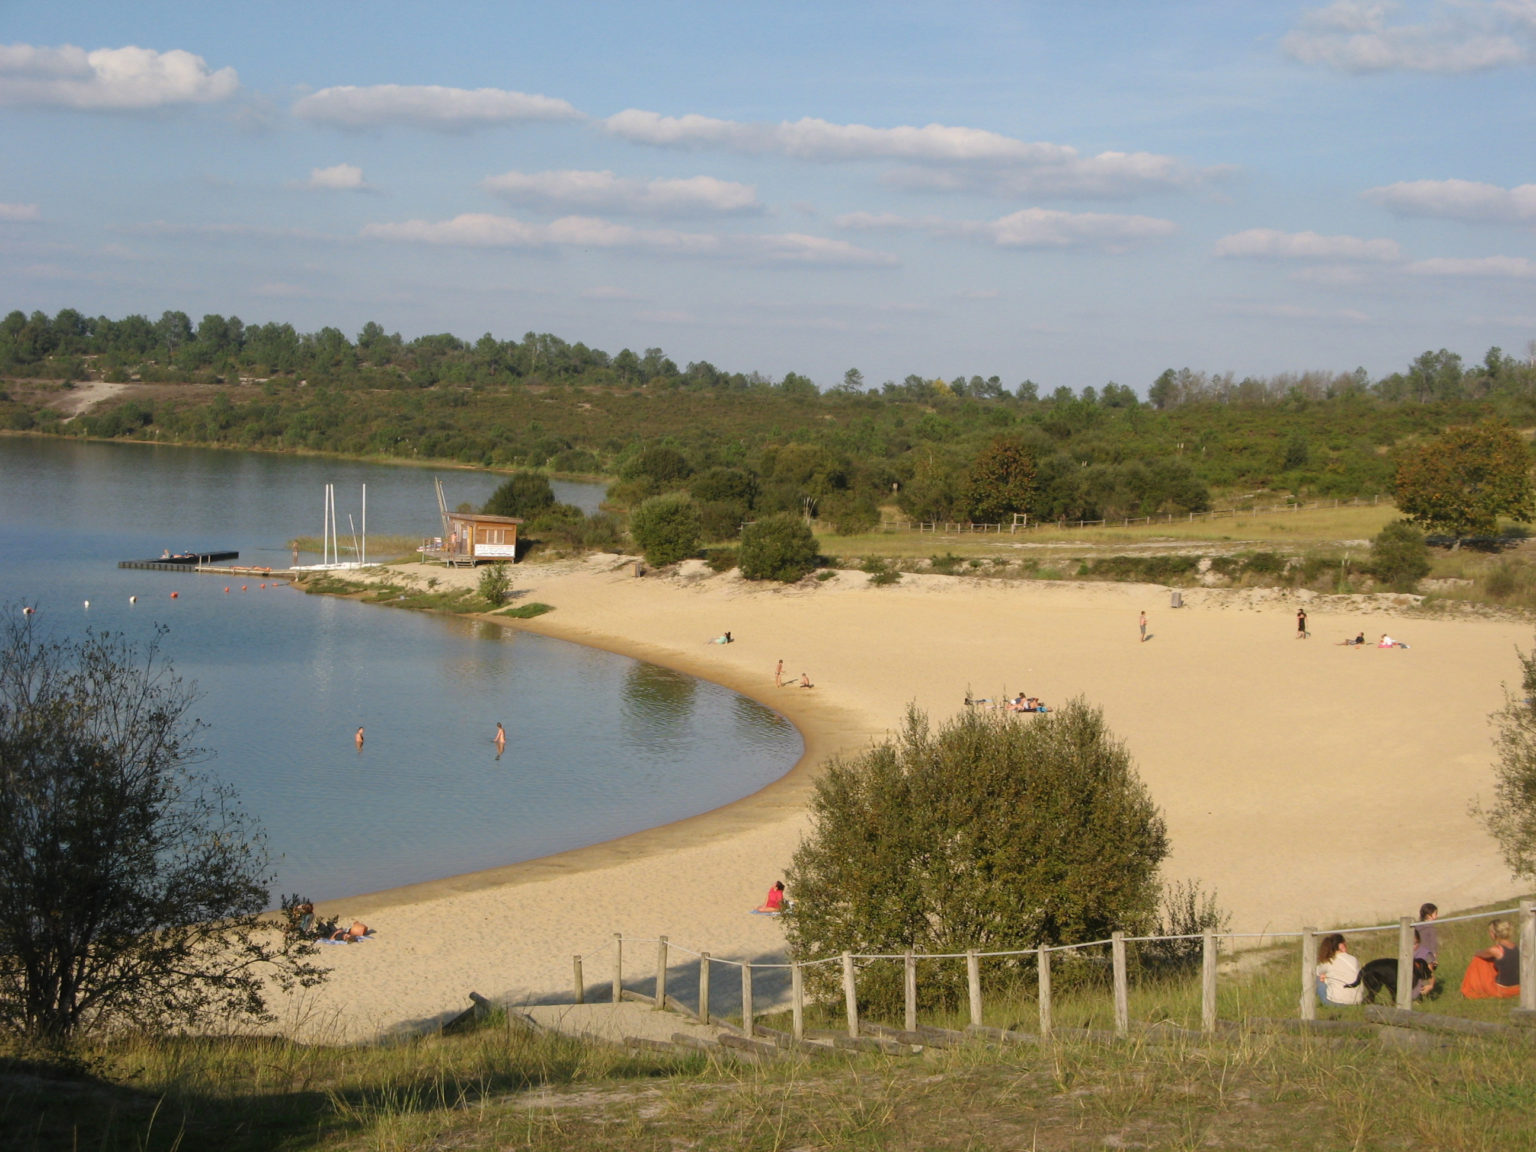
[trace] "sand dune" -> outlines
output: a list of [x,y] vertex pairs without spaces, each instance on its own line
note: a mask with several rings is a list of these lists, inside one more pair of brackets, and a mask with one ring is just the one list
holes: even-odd
[[[518,592],[557,609],[520,627],[662,663],[738,689],[788,715],[806,736],[807,755],[786,779],[726,809],[603,845],[503,869],[340,901],[325,910],[363,917],[380,932],[371,943],[322,950],[334,976],[322,990],[282,1004],[285,1028],[357,1036],[438,1019],[465,1006],[467,992],[539,1000],[570,989],[572,954],[602,950],[616,931],[637,939],[666,934],[674,943],[732,958],[777,955],[784,944],[777,922],[748,912],[785,868],[804,829],[803,806],[814,767],[835,751],[856,751],[896,728],[911,701],[939,720],[961,709],[967,688],[992,699],[1022,689],[1056,703],[1078,694],[1102,706],[1167,817],[1173,849],[1164,873],[1215,888],[1239,931],[1284,930],[1411,913],[1426,899],[1448,908],[1507,897],[1517,888],[1468,804],[1491,793],[1490,714],[1518,672],[1514,647],[1532,644],[1529,624],[1394,616],[1392,602],[1188,589],[1178,611],[1159,587],[912,576],[880,589],[855,572],[816,584],[767,589],[693,565],[681,575],[638,578],[614,556],[583,562],[518,568]],[[1386,630],[1409,649],[1343,648],[1336,642],[1363,629],[1372,640]],[[776,661],[790,674],[809,673],[815,688],[773,687]],[[1306,603],[1313,639],[1294,638],[1297,603]],[[630,971],[650,973],[654,946],[637,950]],[[607,980],[611,960],[593,958],[587,980]],[[1150,615],[1149,640],[1138,641],[1137,614]],[[737,640],[727,647],[705,642],[728,628]]]

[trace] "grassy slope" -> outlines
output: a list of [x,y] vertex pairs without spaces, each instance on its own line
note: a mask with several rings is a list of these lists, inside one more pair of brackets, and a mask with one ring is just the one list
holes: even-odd
[[[531,1036],[496,1021],[468,1035],[427,1037],[377,1046],[298,1045],[268,1038],[131,1040],[85,1049],[72,1068],[0,1060],[0,1145],[18,1152],[71,1149],[552,1149],[934,1149],[1158,1147],[1536,1149],[1536,1028],[1495,1039],[1437,1037],[1417,1033],[1294,1038],[1235,1028],[1209,1040],[1152,1031],[1108,1046],[1071,1040],[1004,1050],[978,1045],[914,1057],[844,1056],[749,1067],[697,1057],[627,1056],[615,1049],[561,1037]],[[1223,977],[1222,1014],[1227,1019],[1293,1015],[1298,979],[1294,944],[1244,959],[1240,974]],[[1186,981],[1136,990],[1133,1019],[1187,1022],[1198,1012],[1197,994]],[[1110,1013],[1104,989],[1081,988],[1060,998],[1058,1026],[1104,1025]],[[1442,929],[1442,967],[1455,983],[1465,959],[1482,941],[1479,921]],[[1016,998],[993,996],[989,1023],[1031,1025],[1030,989]],[[1451,989],[1433,1010],[1498,1020],[1508,1004],[1466,1003]],[[1363,957],[1390,950],[1390,938],[1354,937]],[[956,1023],[936,1014],[924,1023]],[[1348,1019],[1352,1009],[1322,1013]]]

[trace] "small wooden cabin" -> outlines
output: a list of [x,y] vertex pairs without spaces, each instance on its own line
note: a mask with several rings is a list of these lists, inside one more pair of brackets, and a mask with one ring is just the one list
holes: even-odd
[[427,541],[420,550],[425,559],[438,561],[451,566],[463,565],[473,566],[481,562],[516,561],[518,527],[523,521],[519,518],[477,513],[447,512],[444,517],[449,534],[446,539],[439,537]]

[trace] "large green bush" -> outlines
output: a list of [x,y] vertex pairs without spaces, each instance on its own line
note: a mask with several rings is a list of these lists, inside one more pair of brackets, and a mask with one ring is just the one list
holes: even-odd
[[657,566],[675,563],[698,553],[701,539],[701,523],[698,508],[686,493],[670,493],[646,499],[635,511],[630,522],[630,534],[648,562]]
[[[945,953],[1008,950],[1100,939],[1118,929],[1138,934],[1156,921],[1160,893],[1156,871],[1169,849],[1165,826],[1122,743],[1107,729],[1100,710],[1076,699],[1057,712],[1040,715],[969,711],[933,732],[923,714],[913,708],[900,735],[854,758],[834,759],[816,783],[810,833],[795,854],[788,878],[795,905],[785,922],[795,956],[810,959],[843,953]],[[898,1010],[902,1000],[900,968],[873,966],[860,980],[860,996],[877,1012]],[[939,974],[919,983],[929,1003],[952,1001],[964,985],[958,972]],[[809,970],[813,979],[837,977],[819,965]]]
[[555,505],[555,497],[549,480],[542,474],[524,471],[514,473],[495,490],[481,510],[486,514],[531,519]]
[[1367,567],[1371,574],[1396,590],[1412,592],[1431,568],[1425,534],[1408,520],[1400,520],[1387,525],[1373,538]]
[[788,583],[802,578],[817,566],[819,554],[814,535],[802,519],[792,513],[780,513],[760,520],[743,528],[739,553],[739,565],[743,577],[756,580],[775,580]]

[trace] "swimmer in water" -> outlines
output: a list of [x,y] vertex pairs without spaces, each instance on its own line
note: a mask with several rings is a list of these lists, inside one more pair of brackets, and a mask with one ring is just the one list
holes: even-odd
[[355,745],[360,752],[364,746],[364,728],[360,725],[355,732]]

